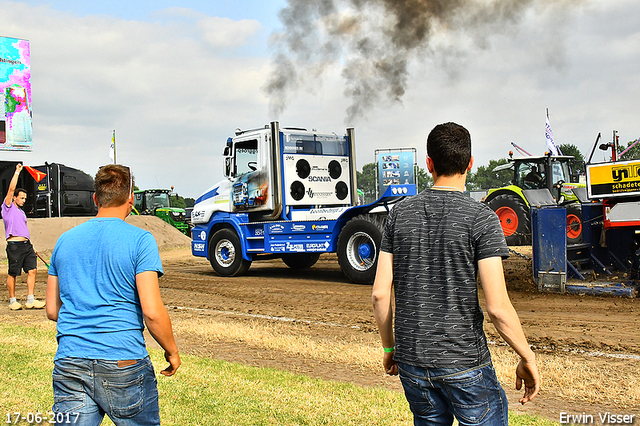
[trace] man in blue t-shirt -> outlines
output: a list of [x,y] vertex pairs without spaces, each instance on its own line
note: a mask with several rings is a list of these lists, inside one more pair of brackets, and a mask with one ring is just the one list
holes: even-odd
[[47,317],[57,323],[58,349],[54,359],[53,381],[54,401],[53,412],[71,415],[76,425],[99,425],[106,413],[116,425],[160,425],[157,385],[155,374],[146,349],[143,333],[145,323],[150,333],[165,351],[165,357],[170,365],[161,372],[166,376],[173,375],[181,363],[169,316],[160,296],[158,279],[163,273],[157,245],[152,234],[123,221],[130,213],[133,203],[133,180],[128,168],[120,165],[108,165],[100,169],[95,178],[94,200],[98,206],[97,216],[61,235],[57,242],[52,255],[47,288]]
[[[482,285],[488,314],[499,333],[521,358],[516,370],[516,388],[520,389],[524,381],[525,391],[520,401],[523,405],[538,395],[540,380],[533,351],[529,347],[516,312],[509,301],[502,266],[502,257],[508,257],[508,250],[498,218],[488,206],[477,202],[464,194],[466,176],[473,164],[470,135],[465,128],[454,123],[446,123],[434,127],[427,139],[427,167],[435,182],[431,188],[397,203],[386,219],[372,296],[374,312],[384,350],[383,365],[387,374],[399,375],[417,426],[434,424],[451,425],[455,416],[461,424],[508,426],[508,406],[505,394],[496,377],[483,328],[484,317],[478,301],[477,277]],[[395,331],[393,296],[395,290]]]

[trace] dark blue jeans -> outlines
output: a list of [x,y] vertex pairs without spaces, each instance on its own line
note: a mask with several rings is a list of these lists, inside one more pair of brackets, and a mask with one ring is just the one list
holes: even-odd
[[472,425],[497,426],[508,426],[508,403],[504,392],[498,381],[492,365],[488,363],[476,368],[467,368],[459,369],[446,368],[430,369],[399,363],[399,375],[414,418],[414,426],[437,425],[452,425],[455,416],[461,426]]
[[53,413],[69,413],[70,422],[77,426],[96,426],[101,424],[106,413],[116,426],[160,425],[157,383],[152,363],[148,357],[140,360],[135,360],[135,364],[118,367],[118,361],[94,360],[75,358],[63,358],[54,362],[53,379],[54,404]]

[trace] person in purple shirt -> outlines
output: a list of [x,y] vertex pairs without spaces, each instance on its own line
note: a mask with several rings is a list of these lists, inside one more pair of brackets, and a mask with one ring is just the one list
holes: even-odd
[[7,194],[1,208],[3,221],[5,226],[6,248],[8,263],[8,269],[7,286],[9,294],[9,309],[14,310],[20,310],[24,306],[17,301],[15,294],[16,277],[21,275],[21,271],[27,272],[27,300],[24,307],[28,309],[43,309],[46,303],[35,299],[34,295],[37,269],[37,255],[30,241],[26,215],[22,209],[27,197],[26,189],[16,188],[19,176],[23,168],[23,164],[17,164],[15,172],[10,182]]

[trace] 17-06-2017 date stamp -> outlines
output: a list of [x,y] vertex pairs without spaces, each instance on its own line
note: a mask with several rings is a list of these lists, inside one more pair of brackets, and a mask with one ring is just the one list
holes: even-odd
[[23,423],[40,425],[41,424],[72,424],[76,423],[80,414],[76,412],[72,413],[49,412],[45,413],[37,412],[30,412],[26,413],[16,412],[7,412],[5,424],[16,424]]

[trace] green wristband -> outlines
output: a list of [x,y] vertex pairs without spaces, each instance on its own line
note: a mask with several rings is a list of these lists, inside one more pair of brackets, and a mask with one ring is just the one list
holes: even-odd
[[395,351],[395,345],[394,347],[388,348],[383,348],[384,352],[386,353],[390,353]]

